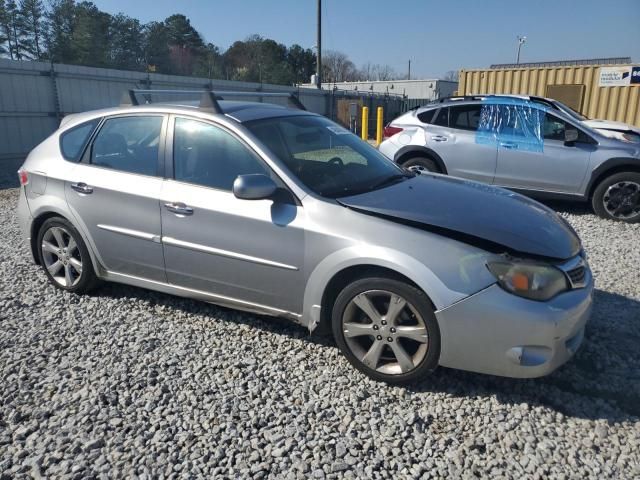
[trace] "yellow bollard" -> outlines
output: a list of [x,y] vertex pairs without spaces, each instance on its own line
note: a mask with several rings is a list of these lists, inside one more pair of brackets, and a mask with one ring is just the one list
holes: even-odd
[[377,118],[376,139],[376,143],[378,146],[382,143],[383,135],[383,107],[378,107],[377,110]]
[[362,140],[368,141],[368,124],[369,108],[365,106],[362,109],[362,118],[361,129],[362,127],[361,136]]

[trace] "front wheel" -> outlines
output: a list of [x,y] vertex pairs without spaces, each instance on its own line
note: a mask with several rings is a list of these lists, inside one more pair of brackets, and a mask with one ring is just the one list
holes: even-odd
[[360,279],[350,284],[338,295],[332,311],[332,329],[337,344],[352,365],[373,379],[390,383],[407,383],[424,377],[437,367],[440,351],[440,334],[431,303],[426,295],[420,290],[406,283],[388,278],[378,277]]
[[594,210],[597,215],[603,218],[631,223],[635,223],[640,221],[640,173],[634,172],[621,172],[604,179],[595,189],[592,200],[592,205]]

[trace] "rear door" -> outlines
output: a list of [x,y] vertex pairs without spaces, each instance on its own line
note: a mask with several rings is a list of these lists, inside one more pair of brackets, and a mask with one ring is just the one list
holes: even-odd
[[489,183],[493,182],[497,158],[497,148],[495,144],[485,144],[475,141],[481,114],[481,104],[467,104],[441,108],[433,119],[431,124],[425,128],[426,144],[441,157],[447,169],[447,174]]
[[232,191],[232,185],[238,175],[259,173],[271,176],[276,182],[280,181],[250,147],[232,132],[217,124],[185,117],[177,116],[172,119],[169,131],[167,153],[173,156],[173,171],[164,183],[161,195],[162,237],[167,276],[171,284],[205,292],[249,304],[256,304],[296,313],[301,312],[304,287],[302,272],[304,258],[304,210],[290,193],[283,189],[281,199],[245,200],[236,198]]
[[161,114],[138,114],[112,117],[105,119],[87,149],[81,162],[74,166],[71,181],[65,183],[65,197],[76,219],[90,235],[90,239],[102,265],[109,271],[160,281],[166,281],[162,248],[160,244],[160,221],[159,198],[162,181],[159,174],[163,151],[160,147],[163,143],[163,132],[166,127],[167,117]]
[[578,129],[579,134],[578,141],[570,145],[565,145],[564,141],[566,128],[577,128],[548,111],[543,116],[543,120],[539,134],[541,142],[538,143],[539,148],[530,148],[533,144],[516,120],[511,123],[509,136],[501,135],[498,141],[498,164],[494,183],[501,186],[539,191],[573,194],[579,193],[588,169],[591,154],[597,146],[587,134]]

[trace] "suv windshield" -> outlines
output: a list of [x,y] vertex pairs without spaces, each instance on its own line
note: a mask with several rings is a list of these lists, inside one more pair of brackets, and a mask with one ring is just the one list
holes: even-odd
[[584,121],[589,119],[585,116],[576,111],[567,105],[559,101],[555,100],[554,101],[554,102],[559,109],[568,115],[575,119],[579,121]]
[[334,198],[362,193],[384,187],[412,176],[382,155],[374,148],[347,130],[323,117],[317,116],[286,116],[248,122],[244,125],[260,140],[311,190],[322,196]]

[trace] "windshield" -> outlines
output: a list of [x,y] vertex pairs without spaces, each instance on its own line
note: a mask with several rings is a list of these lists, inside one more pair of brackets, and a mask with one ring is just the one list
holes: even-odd
[[587,120],[589,119],[585,116],[576,111],[567,105],[563,103],[556,100],[554,101],[558,108],[565,113],[575,119],[582,122],[583,121]]
[[287,116],[254,121],[245,124],[250,131],[270,149],[272,153],[280,159],[297,178],[313,191],[322,196],[334,198],[362,193],[380,188],[413,176],[396,165],[381,154],[373,147],[342,127],[323,117],[317,116]]

